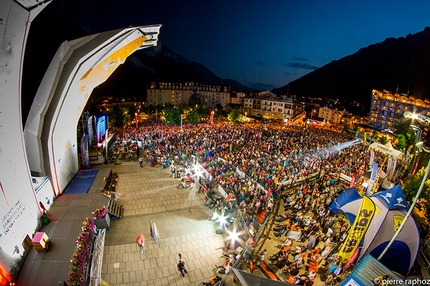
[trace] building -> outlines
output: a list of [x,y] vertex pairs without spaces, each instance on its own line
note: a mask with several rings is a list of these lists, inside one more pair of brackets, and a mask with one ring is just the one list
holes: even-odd
[[2,65],[0,92],[1,137],[0,144],[1,153],[0,162],[2,169],[0,176],[0,186],[2,193],[0,200],[0,216],[2,220],[0,227],[0,285],[5,285],[13,281],[18,272],[20,264],[27,254],[26,242],[38,229],[43,211],[41,203],[48,208],[47,201],[51,201],[62,193],[79,169],[78,150],[80,149],[76,128],[80,121],[82,112],[93,89],[105,80],[136,50],[157,45],[158,36],[161,25],[131,27],[113,31],[104,32],[62,43],[53,58],[39,86],[26,121],[22,120],[22,76],[27,39],[32,22],[51,1],[25,0],[1,0],[0,5],[0,28],[2,32],[0,38],[1,53]]
[[430,116],[430,102],[427,100],[415,99],[414,97],[403,94],[394,93],[384,90],[383,91],[373,90],[372,92],[369,125],[377,129],[387,129],[392,130],[394,125],[399,121],[405,111],[416,113],[419,113],[426,116]]
[[296,115],[304,111],[304,105],[295,101],[291,98],[278,98],[270,96],[264,94],[245,98],[243,103],[244,111],[250,115],[258,117],[262,117],[266,119],[290,119]]
[[195,93],[199,95],[201,104],[205,106],[209,109],[216,109],[218,105],[221,105],[224,110],[230,101],[230,87],[228,86],[201,84],[194,82],[177,83],[165,82],[161,82],[159,83],[152,83],[147,91],[147,101],[148,105],[156,105],[171,104],[175,106],[182,105],[187,105],[191,96]]
[[337,108],[333,109],[330,108],[326,106],[318,109],[318,117],[323,119],[333,124],[340,124],[343,116],[345,113],[345,111],[338,110]]
[[229,112],[234,109],[240,110],[244,109],[243,108],[244,97],[247,95],[245,93],[241,92],[232,91],[230,95],[229,102],[225,109],[226,112]]

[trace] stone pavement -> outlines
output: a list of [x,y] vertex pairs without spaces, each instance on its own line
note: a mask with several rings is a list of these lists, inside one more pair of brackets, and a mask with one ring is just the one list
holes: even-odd
[[[215,234],[214,224],[208,220],[208,214],[203,205],[203,198],[192,189],[176,189],[179,181],[168,176],[168,171],[159,165],[152,167],[146,165],[141,169],[136,161],[115,165],[100,165],[93,168],[100,170],[87,194],[70,195],[64,194],[55,199],[49,211],[51,223],[43,226],[39,231],[46,232],[52,243],[48,252],[39,253],[32,247],[18,274],[16,285],[43,286],[57,285],[59,281],[67,281],[71,257],[75,249],[77,237],[81,230],[81,224],[98,207],[107,206],[109,199],[101,193],[100,189],[104,187],[103,177],[107,176],[111,170],[119,175],[116,191],[121,195],[119,201],[124,207],[124,218],[111,221],[111,227],[106,233],[102,270],[102,279],[111,285],[202,285],[201,281],[208,281],[215,273],[214,265],[222,262],[223,236]],[[182,277],[176,267],[179,252],[187,262],[188,275]],[[160,237],[158,246],[150,236],[149,227],[150,221],[155,221]],[[135,239],[140,232],[146,236],[145,250],[143,254],[138,249]],[[224,285],[233,285],[231,276]]]
[[[102,279],[112,285],[200,285],[214,275],[214,265],[220,263],[222,254],[223,240],[222,236],[215,234],[213,225],[203,207],[203,199],[196,194],[194,189],[177,189],[179,181],[168,176],[168,171],[159,165],[152,167],[146,164],[142,169],[137,162],[124,162],[120,165],[109,165],[119,176],[116,190],[125,209],[123,218],[111,221],[111,227],[106,234],[102,272]],[[185,277],[181,276],[176,267],[179,252],[185,260],[188,273]],[[151,237],[149,227],[151,221],[155,222],[160,236],[158,246]],[[140,252],[135,240],[139,233],[143,233],[146,239],[144,254]]]

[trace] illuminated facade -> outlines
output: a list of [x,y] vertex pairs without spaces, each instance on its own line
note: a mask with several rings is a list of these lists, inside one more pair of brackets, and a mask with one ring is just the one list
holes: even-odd
[[344,114],[344,111],[341,111],[337,109],[331,109],[328,107],[323,107],[318,109],[318,117],[324,119],[329,122],[335,124],[339,124],[341,121]]
[[261,117],[269,119],[289,119],[300,113],[304,111],[304,106],[300,103],[294,101],[290,98],[281,99],[279,98],[267,97],[267,95],[259,95],[259,96],[244,98],[243,105],[245,113],[246,112],[250,115]]
[[175,106],[183,104],[183,105],[187,105],[192,94],[195,92],[199,95],[202,106],[203,105],[210,109],[215,109],[219,103],[224,109],[230,101],[230,88],[226,86],[203,84],[192,82],[179,83],[163,82],[157,83],[152,83],[149,89],[147,89],[147,105],[158,105],[171,104]]
[[405,111],[416,113],[420,113],[426,116],[430,116],[430,102],[427,100],[416,99],[412,97],[397,93],[392,93],[388,91],[384,90],[383,91],[373,90],[372,95],[370,113],[369,124],[375,128],[380,129],[387,129],[392,130],[394,125],[397,123]]
[[122,64],[129,55],[138,49],[156,45],[161,25],[129,28],[97,34],[63,43],[52,60],[39,87],[26,122],[22,123],[21,105],[22,75],[25,48],[30,27],[34,19],[51,1],[34,0],[0,0],[0,101],[0,162],[2,169],[0,176],[0,187],[2,194],[0,200],[0,285],[6,285],[13,280],[26,253],[23,242],[38,229],[42,212],[39,202],[51,201],[56,195],[60,194],[79,169],[78,156],[78,141],[76,129],[83,109],[93,89],[108,78],[117,67]]

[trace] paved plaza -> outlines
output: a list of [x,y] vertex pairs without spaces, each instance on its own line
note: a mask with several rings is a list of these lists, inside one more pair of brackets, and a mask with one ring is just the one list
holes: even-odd
[[[208,212],[203,205],[203,194],[196,194],[196,189],[177,189],[178,179],[168,177],[168,169],[162,169],[160,165],[139,167],[138,161],[123,162],[119,165],[101,165],[94,167],[99,170],[88,193],[72,195],[63,194],[55,199],[50,209],[51,222],[40,229],[50,237],[52,243],[48,252],[40,253],[31,248],[20,270],[16,285],[41,286],[57,285],[59,281],[67,281],[70,267],[70,260],[76,245],[76,239],[81,230],[81,224],[98,207],[107,206],[109,199],[100,192],[105,183],[103,179],[111,171],[120,175],[116,190],[120,195],[119,201],[124,207],[124,214],[122,219],[111,220],[111,227],[106,233],[102,269],[102,279],[111,285],[201,285],[216,273],[215,264],[220,264],[222,260],[223,236],[215,233],[214,224],[208,218]],[[185,260],[188,273],[182,278],[176,267],[179,252]],[[149,227],[151,221],[155,222],[160,236],[158,245],[151,239]],[[140,252],[135,240],[139,233],[143,233],[146,238],[144,254]],[[233,285],[232,277],[229,277],[224,285]]]
[[[203,205],[203,198],[198,196],[195,189],[177,189],[179,181],[168,176],[168,171],[161,169],[160,164],[153,167],[146,165],[141,169],[138,164],[125,162],[120,165],[108,166],[119,175],[119,179],[116,190],[125,209],[123,218],[112,221],[111,228],[106,235],[102,273],[102,278],[111,285],[200,285],[214,275],[214,265],[220,263],[222,254],[223,236],[214,233],[214,224],[209,220]],[[185,260],[188,273],[185,277],[181,276],[176,267],[179,252]],[[138,233],[143,233],[146,238],[145,249],[143,255],[139,250],[135,240]],[[157,245],[151,237],[149,226],[151,221],[155,222],[157,227],[160,238]]]

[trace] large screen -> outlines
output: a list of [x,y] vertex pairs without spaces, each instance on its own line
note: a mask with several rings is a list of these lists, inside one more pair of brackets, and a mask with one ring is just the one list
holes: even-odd
[[102,115],[97,118],[96,129],[97,143],[102,143],[105,139],[106,132],[107,126],[107,117],[106,115]]

